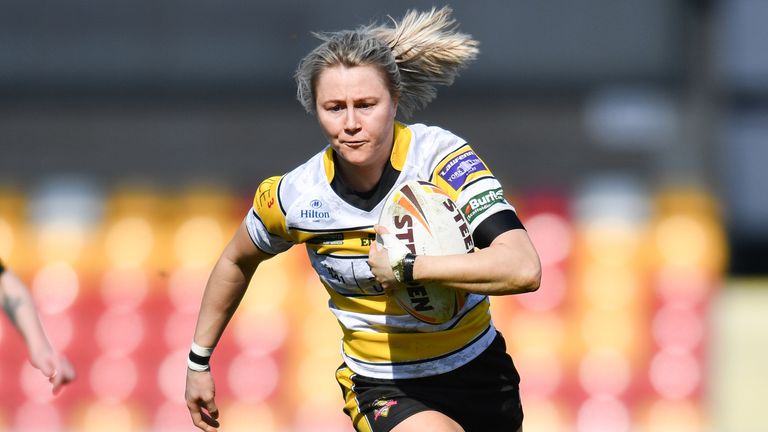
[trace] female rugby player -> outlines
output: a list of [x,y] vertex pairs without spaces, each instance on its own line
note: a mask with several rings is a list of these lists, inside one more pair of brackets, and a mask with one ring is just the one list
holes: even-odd
[[[477,41],[457,30],[449,8],[420,13],[412,11],[391,26],[377,25],[318,35],[322,42],[301,61],[295,75],[298,86],[297,97],[307,111],[315,115],[329,145],[291,172],[264,180],[256,191],[252,208],[216,263],[204,292],[188,363],[186,399],[194,424],[205,431],[217,430],[219,413],[214,398],[214,384],[208,367],[211,354],[260,263],[300,242],[305,245],[312,265],[330,296],[329,307],[343,329],[342,364],[335,373],[344,398],[344,409],[357,431],[515,431],[521,428],[523,416],[519,393],[519,377],[500,333],[494,328],[489,311],[489,296],[532,292],[539,287],[541,269],[538,256],[512,206],[505,200],[501,185],[488,166],[467,142],[443,128],[398,122],[396,116],[406,117],[435,98],[435,85],[450,85],[460,69],[477,56]],[[373,243],[384,198],[394,187],[410,179],[428,180],[447,192],[466,214],[477,250],[473,254],[450,256],[415,256],[391,264],[386,250]],[[442,325],[424,324],[406,313],[388,293],[398,282],[392,268],[406,268],[409,279],[436,281],[468,293],[467,301],[456,316]]]

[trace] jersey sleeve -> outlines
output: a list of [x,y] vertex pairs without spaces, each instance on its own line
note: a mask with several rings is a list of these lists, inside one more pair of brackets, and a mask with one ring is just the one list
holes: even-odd
[[449,141],[453,144],[434,163],[430,177],[432,182],[449,194],[459,207],[469,223],[472,233],[484,221],[495,214],[505,211],[515,211],[514,207],[507,201],[501,184],[493,174],[488,166],[472,148],[468,143],[454,139]]
[[474,151],[469,144],[464,143],[455,148],[451,149],[451,151],[438,160],[431,174],[432,182],[445,191],[455,200],[466,187],[476,181],[485,177],[493,177],[493,175],[485,163]]
[[285,217],[280,200],[279,192],[281,177],[275,176],[264,180],[259,186],[254,196],[252,209],[246,217],[246,225],[249,234],[255,245],[261,250],[270,254],[277,254],[290,248],[293,244],[287,230]]

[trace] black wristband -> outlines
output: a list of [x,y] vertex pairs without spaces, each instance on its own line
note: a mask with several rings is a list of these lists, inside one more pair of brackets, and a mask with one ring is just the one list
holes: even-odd
[[411,253],[407,253],[403,258],[403,283],[409,283],[414,281],[413,274],[413,270],[415,262],[416,257],[417,256]]
[[190,350],[189,355],[189,359],[191,362],[201,366],[207,366],[209,365],[210,357],[202,356],[201,356],[197,354]]

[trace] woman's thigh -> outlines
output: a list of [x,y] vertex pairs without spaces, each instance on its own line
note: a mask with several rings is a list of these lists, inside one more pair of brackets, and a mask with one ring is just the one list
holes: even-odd
[[464,432],[464,429],[455,421],[449,417],[437,411],[422,411],[412,415],[394,427],[390,432]]

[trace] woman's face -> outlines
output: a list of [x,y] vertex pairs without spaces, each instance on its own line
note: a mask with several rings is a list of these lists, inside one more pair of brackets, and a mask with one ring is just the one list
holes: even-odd
[[316,109],[318,120],[333,149],[341,160],[357,167],[381,168],[390,155],[393,142],[394,119],[397,108],[397,101],[391,96],[383,76],[375,66],[364,66],[346,67],[339,65],[324,70],[319,75],[315,86]]

